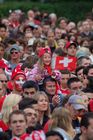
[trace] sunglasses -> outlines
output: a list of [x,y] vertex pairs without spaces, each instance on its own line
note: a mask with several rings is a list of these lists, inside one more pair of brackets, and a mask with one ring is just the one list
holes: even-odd
[[3,82],[7,83],[7,80],[0,80],[0,82],[5,83]]
[[18,52],[12,52],[9,54],[18,54]]

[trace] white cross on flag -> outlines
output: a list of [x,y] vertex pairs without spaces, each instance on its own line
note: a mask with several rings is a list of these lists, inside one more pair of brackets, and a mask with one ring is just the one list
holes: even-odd
[[68,56],[68,57],[57,56],[55,59],[56,59],[55,62],[55,69],[60,70],[68,69],[70,71],[75,71],[76,67],[77,58],[75,57]]

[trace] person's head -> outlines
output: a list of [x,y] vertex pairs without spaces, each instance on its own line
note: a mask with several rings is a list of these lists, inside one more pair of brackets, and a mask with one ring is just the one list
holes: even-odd
[[61,85],[63,88],[67,88],[67,82],[70,77],[70,73],[69,70],[63,70],[59,71],[61,72],[61,77],[62,75],[61,81]]
[[54,96],[56,92],[56,80],[50,76],[46,77],[43,81],[44,91],[49,95],[50,95]]
[[55,37],[54,32],[50,29],[47,34],[47,39],[49,43],[52,42],[53,44]]
[[0,73],[0,82],[2,82],[4,88],[6,88],[6,87],[8,80],[8,79],[5,73],[3,72],[4,73]]
[[82,22],[83,33],[84,32],[89,32],[90,30],[90,26],[88,22],[88,20],[87,22],[86,20]]
[[55,39],[57,40],[61,39],[62,34],[62,30],[59,28],[55,28]]
[[38,111],[35,110],[34,107],[30,106],[27,106],[24,110],[25,113],[27,118],[27,126],[30,127],[34,128],[36,126],[38,119]]
[[42,66],[46,65],[47,66],[51,64],[51,52],[50,48],[46,47],[48,48],[41,48],[38,54],[39,56],[39,63],[41,66],[44,65]]
[[81,80],[79,81],[83,81],[83,71],[84,67],[82,66],[78,67],[77,67],[75,72],[77,77]]
[[65,46],[65,47],[67,51],[68,56],[76,56],[77,46],[78,45],[74,42],[67,42]]
[[15,60],[20,59],[20,49],[18,45],[17,44],[13,44],[15,45],[12,45],[9,51],[11,59],[11,60]]
[[88,140],[92,140],[93,138],[93,128],[92,130],[93,126],[93,112],[88,112],[86,113],[82,116],[82,118],[80,124],[81,130],[81,134],[83,137],[84,138]]
[[73,77],[69,78],[69,80],[67,81],[67,85],[69,89],[70,89],[72,93],[76,93],[82,90],[83,86],[82,87],[82,82],[80,81],[78,77]]
[[23,110],[29,106],[31,106],[35,109],[37,110],[36,106],[37,108],[37,101],[31,98],[27,97],[23,98],[22,99],[19,103],[18,106],[19,106],[19,110]]
[[5,38],[7,34],[7,28],[5,24],[0,24],[0,35],[1,39]]
[[31,81],[26,81],[23,85],[22,87],[23,91],[23,96],[26,97],[32,98],[33,95],[37,93],[35,92],[37,92],[39,88],[37,84],[33,81],[29,80]]
[[55,129],[57,127],[61,128],[67,132],[70,132],[68,131],[72,129],[72,123],[71,125],[72,120],[70,111],[68,109],[61,107],[57,107],[59,108],[55,108],[52,114],[52,119],[53,121],[51,126],[50,129]]
[[58,43],[58,47],[62,49],[64,52],[65,47],[64,49],[65,46],[65,42],[66,43],[64,39],[60,39],[56,42]]
[[50,110],[48,96],[44,93],[46,92],[40,91],[38,92],[36,92],[38,93],[34,95],[33,98],[34,99],[37,101],[38,107],[38,111],[40,112],[44,112],[44,115],[45,113],[48,117],[49,116]]
[[12,131],[12,135],[15,136],[19,137],[25,133],[26,132],[27,124],[27,120],[26,115],[23,111],[19,110],[16,110],[12,112],[9,117],[9,126]]
[[5,97],[2,107],[1,111],[2,115],[2,118],[5,123],[8,123],[10,113],[14,110],[18,109],[18,104],[22,98],[20,95],[14,94],[9,94],[9,95]]
[[38,39],[34,41],[33,46],[33,51],[37,54],[38,54],[40,50],[44,45],[44,43],[39,39]]
[[81,66],[87,67],[88,66],[91,64],[91,59],[87,56],[84,56],[80,57],[77,61],[77,65],[78,67]]
[[62,29],[66,29],[67,28],[68,20],[66,17],[62,17],[58,20],[60,20],[59,23],[59,27]]
[[46,139],[49,140],[64,140],[63,136],[58,132],[52,130],[52,131],[47,132],[46,135]]
[[26,76],[23,70],[22,71],[20,66],[17,66],[12,72],[11,79],[13,84],[14,90],[21,93],[22,91],[22,86],[26,80]]
[[93,65],[90,65],[86,67],[86,69],[85,67],[83,71],[84,79],[84,83],[85,81],[87,85],[91,85],[92,87],[93,83],[92,85],[93,81],[92,83],[93,79]]
[[71,113],[72,119],[74,119],[78,117],[79,115],[81,118],[82,113],[81,115],[81,111],[83,114],[85,113],[87,109],[85,105],[84,100],[80,95],[71,95],[68,100],[67,105],[66,103],[67,110],[68,108]]

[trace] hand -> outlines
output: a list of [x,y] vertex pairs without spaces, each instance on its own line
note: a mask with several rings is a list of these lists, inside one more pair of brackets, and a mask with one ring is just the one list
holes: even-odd
[[59,105],[60,101],[60,97],[58,95],[54,95],[52,99],[52,102],[54,106],[55,106]]

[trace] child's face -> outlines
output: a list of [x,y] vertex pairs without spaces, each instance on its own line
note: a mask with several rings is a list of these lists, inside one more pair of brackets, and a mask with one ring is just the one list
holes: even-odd
[[43,64],[46,65],[50,65],[51,63],[51,54],[47,53],[46,52],[43,56]]

